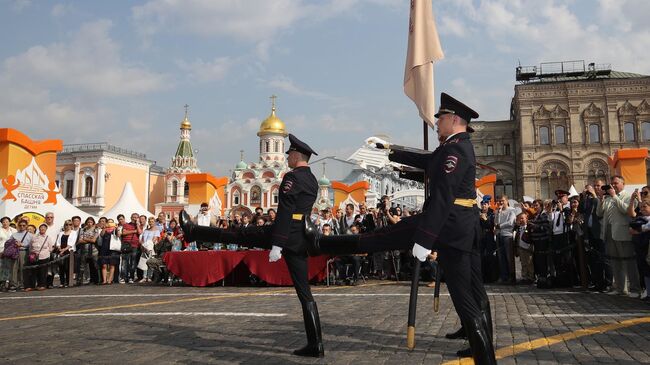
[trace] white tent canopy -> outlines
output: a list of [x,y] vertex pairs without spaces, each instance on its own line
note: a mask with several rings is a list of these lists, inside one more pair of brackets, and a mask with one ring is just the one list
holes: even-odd
[[109,210],[104,213],[103,216],[110,218],[116,219],[117,215],[122,214],[126,217],[128,222],[131,214],[136,212],[140,215],[153,216],[145,207],[141,205],[133,190],[131,183],[127,182],[124,186],[122,193],[116,204]]

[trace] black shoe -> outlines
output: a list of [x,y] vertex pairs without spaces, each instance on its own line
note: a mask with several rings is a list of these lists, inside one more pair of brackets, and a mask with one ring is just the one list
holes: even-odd
[[190,239],[190,237],[194,227],[194,223],[192,222],[191,218],[185,210],[181,210],[179,213],[179,218],[178,216],[179,224],[180,226],[183,231],[184,237],[187,242],[192,242],[193,240],[194,239]]
[[305,215],[303,217],[303,228],[305,239],[307,243],[307,251],[310,256],[317,256],[321,255],[319,244],[319,235],[318,229],[312,221],[309,216]]
[[194,224],[186,211],[181,210],[179,214],[179,224],[183,231],[185,242],[192,242],[196,241],[203,242],[219,242],[223,230],[219,228],[201,226]]
[[449,333],[445,335],[445,338],[450,339],[467,339],[467,337],[463,326],[461,326],[458,330],[452,333]]
[[456,353],[457,356],[462,358],[467,357],[472,357],[472,353],[470,348],[464,348],[466,349],[458,350]]
[[293,355],[308,357],[314,357],[319,358],[324,357],[324,349],[322,341],[322,337],[318,310],[315,302],[308,302],[303,305],[303,316],[306,334],[308,340],[308,344],[302,348],[293,351]]

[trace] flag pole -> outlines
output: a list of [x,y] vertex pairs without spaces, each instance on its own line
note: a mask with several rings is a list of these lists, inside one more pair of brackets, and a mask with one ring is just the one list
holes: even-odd
[[[413,263],[411,287],[409,305],[407,332],[407,346],[409,350],[413,350],[415,347],[415,324],[417,305],[421,265],[421,262],[415,257],[413,257]],[[423,119],[423,149],[428,151],[428,124]],[[424,172],[424,182],[425,200],[428,193],[428,175],[426,169]]]

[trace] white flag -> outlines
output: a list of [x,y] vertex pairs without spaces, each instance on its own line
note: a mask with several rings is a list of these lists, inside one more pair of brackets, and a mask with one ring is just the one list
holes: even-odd
[[404,78],[404,93],[416,104],[421,118],[434,128],[435,101],[433,77],[433,62],[442,59],[444,55],[440,43],[433,16],[431,0],[411,0],[409,27],[408,46]]

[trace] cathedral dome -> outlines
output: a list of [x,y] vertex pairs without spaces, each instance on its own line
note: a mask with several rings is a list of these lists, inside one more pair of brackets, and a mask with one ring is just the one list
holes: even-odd
[[182,121],[180,125],[180,128],[183,129],[190,129],[191,131],[191,124],[187,116],[187,114],[184,119]]
[[261,124],[257,136],[261,136],[269,134],[279,134],[285,137],[289,134],[286,131],[286,127],[283,121],[275,115],[276,108],[275,107],[275,96],[273,96],[272,112]]
[[321,186],[327,186],[331,185],[331,183],[329,179],[325,176],[324,175],[318,180],[318,184]]
[[249,168],[248,167],[248,165],[243,161],[241,161],[237,163],[235,169],[240,170]]

